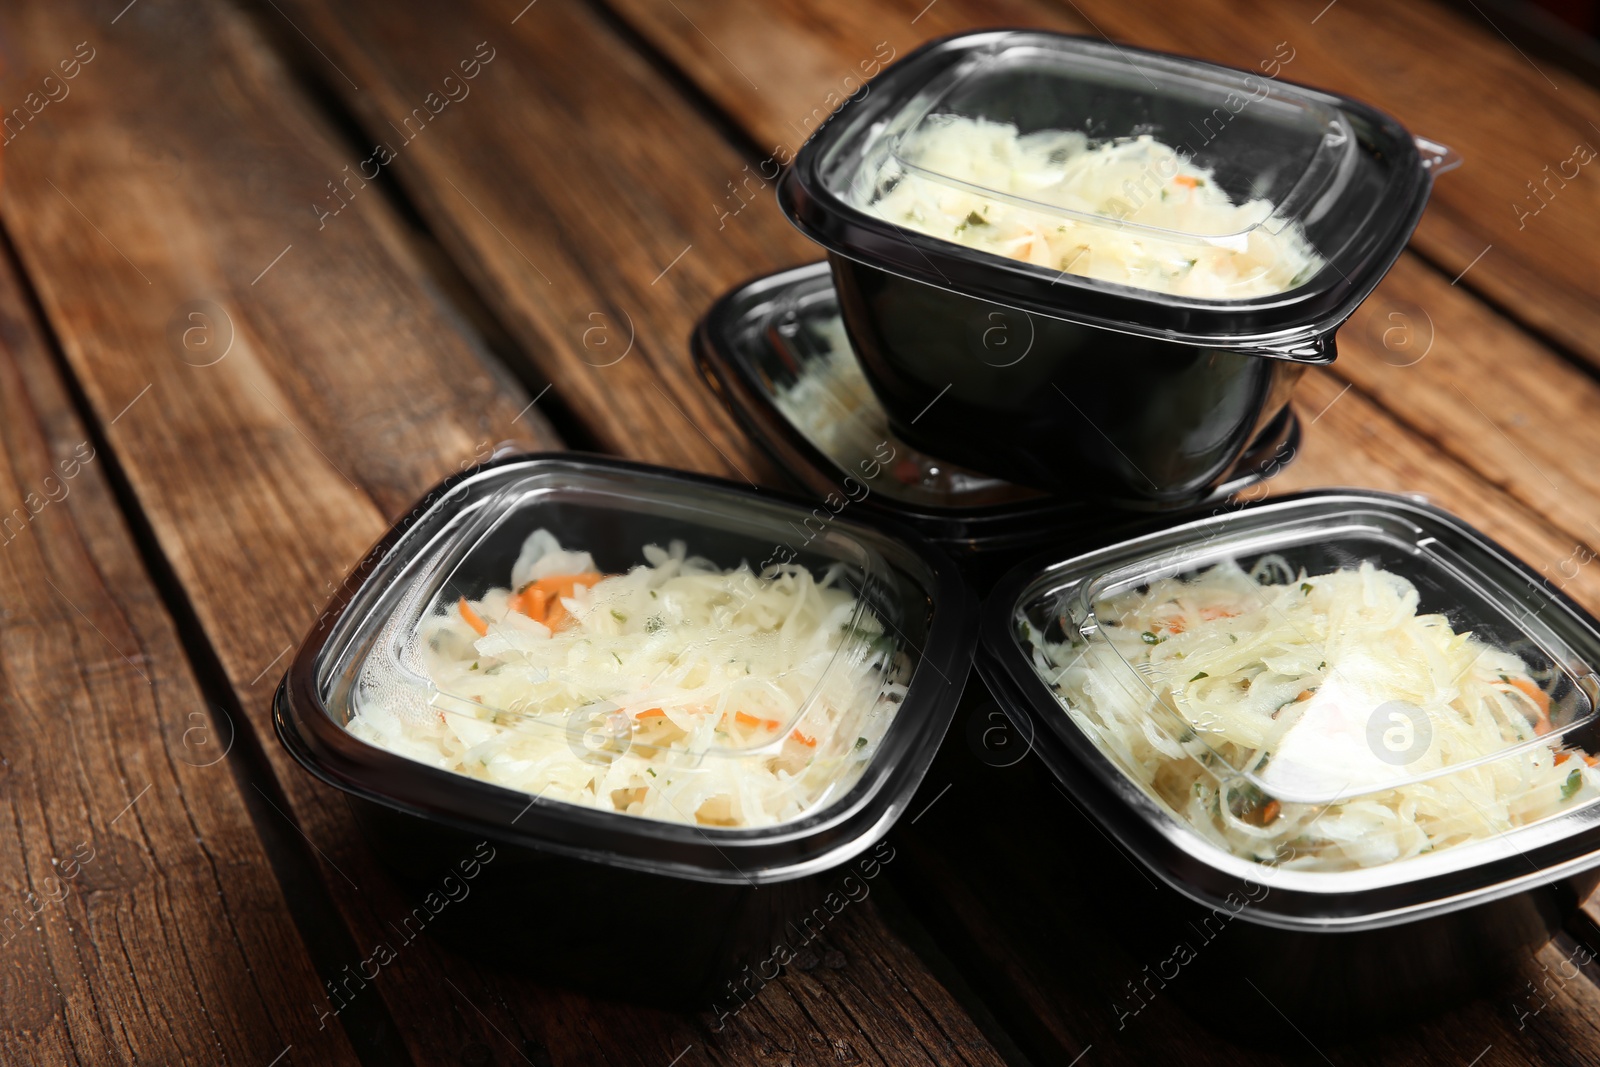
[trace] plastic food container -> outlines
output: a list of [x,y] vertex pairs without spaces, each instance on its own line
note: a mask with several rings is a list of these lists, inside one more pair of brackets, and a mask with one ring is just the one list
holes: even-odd
[[[1137,515],[1079,500],[1055,497],[945,462],[906,443],[890,426],[888,417],[867,383],[845,331],[828,264],[816,263],[758,278],[727,293],[701,318],[691,342],[699,371],[744,428],[798,483],[825,501],[821,514],[847,506],[903,523],[954,555],[969,576],[996,578],[1020,554],[1090,540],[1100,544],[1141,520]],[[1219,501],[1278,473],[1296,457],[1301,431],[1292,409],[1284,408],[1240,460],[1236,476],[1212,491],[1208,502]]]
[[1304,366],[1332,362],[1335,332],[1392,265],[1423,211],[1434,172],[1454,164],[1448,149],[1414,140],[1395,120],[1354,100],[1203,62],[1052,33],[1000,29],[933,41],[884,71],[809,141],[778,185],[779,204],[797,227],[828,250],[844,321],[867,376],[899,435],[921,448],[990,475],[1066,496],[1191,505],[1237,474],[1241,455],[1279,413]]
[[[810,508],[782,496],[612,459],[565,454],[504,457],[440,484],[376,546],[304,643],[275,697],[275,722],[281,742],[306,770],[347,793],[379,856],[409,887],[434,890],[473,859],[475,882],[434,927],[483,953],[560,984],[709,1008],[737,967],[770,964],[770,954],[838,910],[887,858],[878,846],[916,788],[944,733],[968,671],[976,626],[974,606],[948,560],[913,536],[837,514],[823,528],[803,529]],[[556,555],[542,531],[589,562]],[[693,697],[714,683],[718,702],[696,707]],[[594,566],[587,583],[550,576]],[[777,807],[759,784],[770,781],[784,799]]]
[[1026,564],[1002,580],[986,607],[979,667],[996,699],[1060,786],[1118,848],[1163,887],[1164,905],[1143,914],[1209,976],[1172,982],[1179,993],[1234,1024],[1279,1022],[1240,981],[1250,979],[1295,1027],[1337,1030],[1396,1021],[1479,988],[1546,942],[1600,880],[1600,776],[1593,768],[1600,637],[1595,620],[1470,526],[1427,504],[1374,491],[1316,491],[1159,532],[1081,556]]

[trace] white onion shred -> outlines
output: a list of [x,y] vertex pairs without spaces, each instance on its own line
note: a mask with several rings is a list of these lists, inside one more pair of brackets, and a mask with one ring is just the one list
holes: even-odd
[[410,714],[391,700],[359,698],[349,731],[371,743],[428,764],[549,799],[663,820],[722,827],[767,827],[806,814],[844,793],[872,758],[903,696],[907,661],[872,610],[847,587],[838,566],[818,577],[802,565],[777,566],[758,576],[745,564],[729,571],[688,553],[683,542],[643,548],[646,561],[624,574],[601,576],[588,552],[565,550],[548,530],[529,535],[506,588],[491,588],[480,599],[452,602],[422,620],[413,641],[433,688],[424,712]]
[[[980,250],[1054,270],[1135,287],[1207,299],[1241,299],[1284,292],[1306,281],[1322,264],[1297,223],[1267,226],[1275,205],[1262,197],[1235,204],[1207,168],[1148,135],[1097,144],[1078,131],[1042,130],[1023,135],[1010,123],[936,114],[921,122],[875,175],[858,184],[858,206],[896,224]],[[1030,208],[1002,196],[1040,205]]]
[[1559,706],[1552,726],[1550,700],[1519,657],[1454,629],[1442,614],[1418,614],[1419,593],[1410,580],[1370,564],[1313,576],[1295,572],[1279,557],[1267,557],[1249,573],[1229,561],[1186,580],[1168,577],[1097,603],[1098,633],[1053,643],[1024,621],[1038,673],[1053,688],[1071,719],[1127,773],[1203,836],[1239,856],[1291,868],[1341,870],[1376,866],[1520,828],[1600,795],[1590,756],[1543,737],[1572,716]]

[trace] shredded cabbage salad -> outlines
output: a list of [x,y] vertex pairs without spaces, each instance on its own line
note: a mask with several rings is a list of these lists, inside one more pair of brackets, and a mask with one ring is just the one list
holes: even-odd
[[463,598],[422,619],[411,645],[433,688],[422,713],[381,698],[381,688],[359,698],[348,730],[371,743],[431,765],[543,797],[655,819],[722,827],[767,826],[797,817],[844,793],[871,760],[904,694],[908,662],[873,611],[848,588],[841,564],[818,576],[800,565],[773,566],[758,576],[745,564],[729,571],[688,553],[683,542],[643,547],[645,562],[623,574],[603,575],[587,552],[566,550],[543,528],[528,536],[505,587],[492,588],[477,599]]
[[[994,254],[1059,271],[1125,285],[1200,298],[1240,299],[1284,292],[1306,281],[1322,264],[1297,222],[1274,228],[1259,225],[1271,217],[1275,205],[1262,197],[1235,205],[1211,172],[1148,134],[1096,144],[1080,131],[1043,130],[1023,135],[1011,124],[951,115],[935,115],[923,120],[875,175],[858,185],[858,206],[896,224]],[[1031,209],[1003,196],[1041,205]],[[1139,226],[1170,232],[1170,239]]]
[[831,318],[811,324],[811,339],[824,349],[820,355],[804,360],[794,381],[775,390],[774,403],[824,454],[843,460],[843,466],[853,467],[857,458],[871,457],[879,444],[891,440],[888,416],[872,390],[849,343],[841,319]]
[[1230,561],[1186,580],[1168,577],[1097,603],[1098,632],[1055,643],[1023,621],[1037,671],[1053,688],[1071,719],[1118,765],[1206,838],[1240,856],[1289,868],[1336,870],[1369,867],[1508,832],[1600,795],[1595,759],[1552,738],[1551,701],[1519,657],[1454,629],[1444,615],[1418,613],[1420,595],[1409,579],[1369,564],[1311,576],[1267,555],[1248,573]]

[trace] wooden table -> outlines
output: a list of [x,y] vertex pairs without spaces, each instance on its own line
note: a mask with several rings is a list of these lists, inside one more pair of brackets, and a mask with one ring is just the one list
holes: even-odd
[[0,259],[0,858],[0,1063],[509,1064],[1335,1063],[1530,1064],[1600,1062],[1600,971],[1563,982],[1549,977],[1584,942],[1599,946],[1596,905],[1501,992],[1387,1037],[1269,1049],[1230,1046],[1160,999],[1120,1030],[1111,998],[1143,962],[1094,921],[1092,871],[1061,886],[1063,904],[1086,909],[1075,980],[1030,942],[1026,917],[996,906],[950,820],[906,841],[897,873],[729,1024],[546,989],[419,939],[335,1015],[322,985],[349,972],[413,904],[377,870],[340,797],[293,766],[272,737],[268,702],[289,654],[349,565],[431,483],[509,441],[526,448],[582,447],[769,484],[780,480],[692,373],[685,338],[710,300],[746,277],[818,257],[776,212],[768,179],[870,67],[935,35],[981,25],[1043,25],[1199,55],[1362,96],[1463,154],[1466,165],[1442,180],[1410,251],[1342,333],[1338,365],[1310,375],[1297,396],[1307,443],[1273,491],[1342,483],[1424,493],[1498,537],[1594,610],[1600,603],[1600,422],[1600,179],[1588,168],[1532,199],[1528,188],[1600,136],[1600,93],[1546,58],[1524,54],[1476,10],[1365,0],[848,0],[459,0],[452,4],[51,0],[0,9],[4,254]]

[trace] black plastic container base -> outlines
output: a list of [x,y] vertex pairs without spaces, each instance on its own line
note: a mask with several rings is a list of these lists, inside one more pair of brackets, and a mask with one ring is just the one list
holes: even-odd
[[[401,919],[395,935],[403,944],[422,931],[461,955],[554,985],[618,999],[676,1009],[712,1011],[735,995],[727,986],[747,967],[757,970],[787,933],[787,924],[812,910],[823,899],[829,879],[836,881],[852,868],[768,885],[707,884],[643,872],[610,868],[443,826],[352,795],[349,805],[380,862],[418,907]],[[474,878],[465,879],[462,865],[476,860]],[[617,953],[630,953],[633,959],[619,967]],[[543,916],[549,921],[525,922],[527,916]]]
[[1009,308],[938,288],[829,253],[845,326],[874,392],[884,401],[894,431],[916,447],[1006,480],[1074,498],[1103,500],[1121,508],[1176,510],[1200,504],[1233,475],[1250,444],[1283,410],[1306,365],[1251,353],[1125,334]]
[[[697,369],[739,423],[796,483],[825,502],[816,518],[843,506],[910,527],[955,557],[969,583],[980,593],[1013,563],[1042,548],[1089,547],[1126,536],[1172,511],[1149,500],[1132,500],[1122,509],[1078,491],[1069,496],[1048,496],[953,466],[943,448],[969,432],[917,449],[882,426],[884,438],[876,455],[859,451],[879,430],[852,442],[827,447],[784,408],[779,398],[817,367],[841,359],[859,362],[845,344],[838,297],[827,262],[818,262],[752,279],[719,298],[701,319],[690,341]],[[1214,505],[1279,473],[1297,454],[1302,429],[1291,407],[1280,405],[1277,415],[1258,429],[1224,480],[1212,487],[1194,506]],[[929,409],[930,416],[947,402],[960,404],[953,391]],[[877,428],[882,409],[867,414],[868,425]],[[901,476],[890,466],[897,462],[910,468],[910,476]]]

